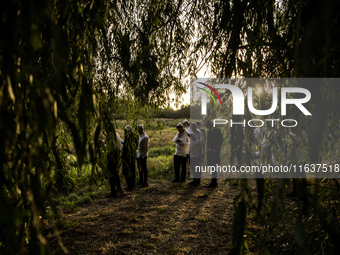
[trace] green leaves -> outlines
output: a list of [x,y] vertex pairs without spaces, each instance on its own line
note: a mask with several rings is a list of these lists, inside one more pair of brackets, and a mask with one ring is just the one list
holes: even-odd
[[[108,19],[110,24],[110,28],[107,32],[108,41],[101,44],[102,50],[108,53],[107,58],[100,57],[99,60],[113,79],[120,82],[107,84],[109,90],[113,91],[115,96],[127,94],[144,104],[150,103],[154,105],[161,106],[165,105],[169,97],[171,89],[175,92],[184,91],[187,86],[181,83],[180,79],[186,71],[185,62],[186,55],[185,51],[189,49],[190,45],[190,38],[189,34],[192,30],[191,23],[185,24],[186,28],[180,19],[180,15],[184,15],[188,11],[184,9],[179,12],[182,2],[162,1],[155,1],[151,3],[140,0],[136,6],[132,3],[125,3],[121,5],[113,6]],[[116,89],[121,83],[123,86],[123,91]],[[109,48],[111,44],[114,48]],[[114,60],[114,64],[110,63]],[[97,77],[101,79],[104,77]]]
[[[339,6],[338,1],[330,1],[324,4],[316,4],[312,1],[283,1],[279,3],[262,1],[189,1],[175,0],[135,1],[81,0],[59,1],[2,1],[0,11],[0,29],[4,35],[0,40],[0,187],[2,191],[0,199],[0,228],[7,231],[1,233],[0,252],[17,253],[18,244],[25,242],[24,234],[29,233],[28,241],[32,251],[39,253],[46,252],[38,245],[44,245],[36,218],[38,214],[44,215],[47,198],[42,193],[42,180],[55,176],[56,180],[51,180],[49,185],[62,187],[71,162],[65,163],[67,157],[76,155],[78,168],[90,160],[94,179],[97,165],[107,174],[105,150],[99,144],[102,127],[111,135],[115,133],[113,121],[124,110],[128,119],[135,123],[145,110],[144,105],[166,106],[172,92],[178,97],[187,89],[186,77],[194,76],[202,63],[207,63],[213,75],[261,77],[339,76]],[[326,150],[322,134],[326,129],[331,136],[330,140],[339,138],[336,110],[339,106],[338,98],[339,90],[326,86],[319,92],[322,100],[313,102],[313,107],[321,109],[313,117],[310,144],[311,159],[315,160],[323,153],[332,159],[338,156],[335,145],[330,152]],[[252,209],[252,196],[248,184],[241,185],[242,199],[247,195],[249,202],[242,201],[238,204],[234,220],[233,252],[241,253],[247,206]],[[268,206],[266,199],[270,191],[263,181],[258,181],[258,213]],[[338,229],[323,221],[323,228],[327,230],[332,240],[338,237]],[[233,154],[238,154],[243,151],[231,139]],[[302,229],[298,226],[296,232],[296,238],[301,245]],[[232,130],[232,135],[242,138],[242,130]],[[334,109],[329,116],[321,114],[326,109]],[[306,209],[315,205],[306,201]],[[250,145],[249,133],[244,140]],[[250,151],[247,151],[247,161],[250,161]],[[96,106],[93,99],[98,98]],[[328,119],[334,120],[326,125]]]

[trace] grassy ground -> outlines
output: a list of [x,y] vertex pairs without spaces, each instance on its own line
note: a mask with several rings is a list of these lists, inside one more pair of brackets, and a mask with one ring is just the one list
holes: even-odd
[[[141,189],[121,195],[115,199],[108,199],[101,197],[94,199],[92,203],[72,211],[64,212],[64,224],[58,229],[65,246],[71,254],[209,254],[213,253],[224,254],[230,249],[230,242],[228,233],[230,233],[233,213],[233,199],[236,195],[236,189],[229,189],[225,182],[221,182],[219,187],[215,189],[207,189],[203,186],[194,188],[184,184],[173,184],[169,182],[152,183],[149,188]],[[62,250],[58,244],[56,236],[50,228],[48,236],[52,254],[63,254]]]
[[[53,227],[46,222],[45,230],[52,254],[65,254],[58,242],[58,234],[63,239],[63,244],[70,254],[227,254],[232,246],[234,208],[234,200],[240,192],[240,185],[233,185],[227,180],[220,180],[217,188],[211,189],[204,187],[210,180],[202,180],[202,185],[198,187],[192,187],[186,183],[174,184],[167,179],[158,178],[150,180],[150,187],[142,189],[138,188],[134,191],[121,194],[116,198],[104,198],[109,190],[107,185],[96,191],[92,188],[75,194],[80,204],[73,208],[64,207],[62,218],[58,220],[58,232],[54,231]],[[268,242],[273,243],[274,247],[269,248],[277,254],[294,254],[298,251],[294,239],[294,225],[296,221],[296,214],[302,202],[286,198],[284,202],[286,206],[285,212],[287,221],[277,223],[283,228],[274,235],[267,235],[266,240],[258,239],[258,233],[265,236],[264,231],[268,231],[258,225],[258,216],[254,212],[247,214],[247,224],[244,239],[248,250],[244,250],[244,254],[262,254],[267,248],[263,246]],[[255,180],[250,180],[250,192],[256,197],[256,187]],[[87,197],[86,202],[82,204],[80,197]]]

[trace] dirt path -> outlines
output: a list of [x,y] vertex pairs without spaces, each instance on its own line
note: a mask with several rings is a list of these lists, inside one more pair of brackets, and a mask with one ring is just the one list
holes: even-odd
[[[223,180],[220,179],[218,188],[208,189],[203,186],[197,187],[190,187],[189,185],[168,183],[164,184],[151,184],[149,188],[141,189],[132,192],[128,192],[114,199],[101,198],[89,205],[83,207],[74,212],[65,215],[68,227],[59,231],[65,245],[71,254],[226,254],[230,249],[231,228],[234,209],[233,204],[233,199],[239,192]],[[52,232],[48,235],[52,254],[63,254]]]

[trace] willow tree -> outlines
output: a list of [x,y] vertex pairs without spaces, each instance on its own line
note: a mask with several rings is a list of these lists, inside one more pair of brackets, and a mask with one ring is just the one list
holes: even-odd
[[168,103],[170,93],[174,93],[178,97],[187,90],[183,80],[188,74],[187,66],[188,58],[188,52],[193,35],[193,20],[187,17],[187,8],[191,5],[182,1],[123,1],[121,2],[113,2],[109,5],[108,16],[108,27],[106,36],[99,38],[101,49],[98,58],[98,89],[107,90],[111,98],[128,95],[145,104],[149,103],[158,106],[163,106]]
[[[2,1],[0,27],[2,32],[0,44],[1,87],[0,94],[0,186],[1,190],[0,197],[0,250],[13,255],[27,245],[27,251],[33,254],[45,253],[47,249],[46,241],[42,235],[40,218],[46,218],[46,205],[53,205],[49,193],[53,187],[52,180],[43,191],[41,184],[42,179],[49,180],[55,172],[62,171],[64,158],[64,149],[60,132],[62,128],[71,134],[79,167],[83,164],[85,158],[89,152],[92,163],[97,161],[97,141],[106,109],[108,115],[114,113],[111,108],[116,104],[115,98],[132,96],[134,100],[146,104],[165,105],[171,91],[178,95],[185,91],[185,86],[179,81],[185,72],[186,53],[189,46],[190,32],[186,27],[190,20],[184,23],[183,6],[182,1],[105,1]],[[93,136],[93,126],[97,123],[97,130]]]
[[[197,26],[197,38],[191,52],[195,57],[200,56],[210,68],[212,75],[219,78],[242,77],[246,78],[259,77],[268,78],[339,77],[340,73],[339,57],[340,53],[339,39],[340,34],[338,13],[340,9],[339,1],[310,1],[306,0],[296,1],[289,0],[277,1],[249,1],[236,0],[232,1],[216,1],[208,3],[201,3],[198,13]],[[300,249],[313,253],[314,249],[324,249],[324,252],[339,252],[340,248],[338,243],[340,230],[338,222],[338,206],[334,205],[330,206],[331,201],[338,201],[339,185],[336,180],[328,180],[327,185],[318,183],[313,188],[302,186],[303,194],[303,205],[297,216],[295,230],[281,238],[289,241],[294,240]],[[232,253],[238,254],[242,252],[246,241],[256,243],[262,252],[266,251],[273,252],[277,251],[274,238],[264,238],[268,226],[269,232],[274,235],[280,232],[287,221],[287,217],[282,210],[278,210],[279,201],[283,199],[282,187],[284,183],[277,181],[281,189],[280,195],[269,203],[268,196],[272,196],[268,180],[257,179],[258,203],[254,206],[246,180],[240,180],[241,193],[239,197],[240,201],[235,214],[235,224]],[[305,148],[309,154],[308,162],[312,163],[324,159],[336,162],[337,158],[328,158],[325,154],[334,155],[335,146],[339,143],[338,116],[339,103],[336,99],[340,91],[338,86],[324,86],[310,87],[312,94],[317,96],[312,99],[312,106],[315,111],[308,132],[308,139],[309,147]],[[247,207],[257,209],[257,213],[264,230],[257,233],[247,232],[252,236],[244,240],[245,222]],[[233,127],[230,132],[230,138],[231,150],[236,153],[238,144],[251,139],[252,134],[248,129],[243,137],[243,131]],[[318,243],[313,239],[321,230],[325,233]],[[304,221],[305,217],[313,218],[315,225],[310,225]],[[304,236],[305,229],[312,238]],[[294,247],[288,246],[291,252],[296,252]],[[308,119],[299,119],[306,124]],[[321,188],[323,190],[321,199],[319,192]],[[229,94],[224,100],[231,99]],[[252,117],[248,112],[246,117]],[[330,224],[333,220],[337,224]],[[262,206],[265,201],[267,206]],[[328,202],[319,201],[324,199]],[[331,140],[333,145],[329,146]]]
[[[0,79],[0,209],[0,250],[10,254],[16,253],[25,245],[30,253],[38,254],[47,252],[47,244],[41,233],[40,216],[46,219],[46,205],[53,205],[49,193],[54,185],[49,185],[43,190],[41,186],[41,179],[50,179],[53,172],[63,171],[64,150],[59,130],[64,130],[71,134],[79,166],[83,164],[85,158],[88,153],[93,164],[98,161],[97,143],[102,121],[111,125],[111,117],[119,110],[121,98],[133,98],[132,107],[137,102],[154,105],[166,105],[171,92],[178,96],[187,89],[182,80],[187,75],[195,75],[204,62],[210,67],[213,75],[220,77],[242,76],[251,77],[337,77],[339,73],[339,22],[337,14],[340,5],[335,1],[260,1],[185,1],[181,0],[129,1],[111,1],[107,0],[89,1],[74,0],[68,1],[15,1],[1,2]],[[234,251],[242,249],[243,232],[235,228]],[[337,90],[324,98],[323,105],[329,107],[336,106]],[[338,231],[323,220],[324,228],[333,241],[338,237]],[[234,219],[244,223],[245,205],[241,202]],[[322,144],[321,138],[316,140],[316,149]],[[326,126],[317,126],[316,132],[322,131]],[[306,208],[311,208],[311,204],[306,201]],[[261,201],[264,193],[259,192]]]

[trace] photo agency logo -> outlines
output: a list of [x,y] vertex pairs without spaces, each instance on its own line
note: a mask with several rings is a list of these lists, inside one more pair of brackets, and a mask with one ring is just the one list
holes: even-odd
[[[272,79],[250,78],[230,78],[226,79],[210,78],[191,79],[190,100],[190,121],[197,122],[203,118],[210,122],[206,127],[206,151],[202,161],[198,164],[191,163],[191,176],[195,178],[195,173],[200,173],[202,178],[339,178],[339,167],[338,154],[333,154],[337,139],[331,142],[328,135],[324,135],[330,130],[339,130],[338,105],[337,99],[340,94],[340,79],[326,78],[282,78]],[[315,154],[311,148],[316,148],[323,153],[321,157]],[[194,139],[190,146],[198,146]],[[211,128],[210,121],[218,128]],[[324,129],[320,129],[321,125]]]
[[[271,105],[269,109],[256,109],[253,94],[255,87],[250,86],[246,88],[244,93],[241,88],[235,85],[227,84],[210,84],[196,81],[195,83],[197,88],[201,91],[200,95],[201,107],[201,115],[207,115],[208,100],[207,99],[209,95],[217,107],[218,105],[214,96],[215,95],[219,101],[221,107],[228,107],[228,104],[223,104],[220,95],[217,90],[221,93],[225,93],[227,90],[231,93],[232,99],[232,116],[245,116],[245,107],[247,106],[251,114],[258,116],[263,116],[262,118],[246,120],[235,122],[232,118],[230,119],[219,118],[213,119],[213,126],[220,125],[230,125],[230,127],[237,125],[247,126],[255,128],[259,128],[267,124],[271,125],[271,127],[275,127],[278,123],[283,127],[288,128],[297,126],[299,122],[295,119],[287,118],[287,106],[292,105],[301,111],[300,112],[306,116],[311,116],[310,111],[306,108],[305,104],[309,102],[311,98],[311,94],[308,89],[300,87],[276,87],[274,86],[270,88],[271,94],[271,98],[267,100],[271,100]],[[268,117],[277,111],[280,111],[281,119],[275,118],[270,118]]]

